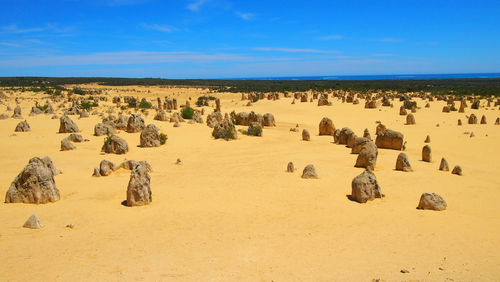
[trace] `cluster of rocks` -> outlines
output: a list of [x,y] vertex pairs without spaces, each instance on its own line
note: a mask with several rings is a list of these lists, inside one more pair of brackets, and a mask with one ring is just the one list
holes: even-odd
[[145,128],[145,124],[144,119],[140,114],[132,114],[128,117],[120,114],[116,117],[110,114],[109,116],[103,118],[102,122],[95,125],[94,128],[94,136],[112,135],[118,132],[115,130],[124,130],[129,133],[133,133],[140,132]]
[[212,135],[215,139],[219,139],[232,140],[237,139],[237,131],[234,124],[233,123],[227,114],[226,114],[225,118],[216,124],[213,128]]
[[[442,158],[440,162],[439,170],[444,171],[449,171],[449,166],[447,160],[444,158]],[[453,168],[453,169],[451,173],[454,174],[461,176],[463,174],[461,166],[457,165]]]
[[102,160],[100,163],[98,168],[94,168],[94,170],[92,176],[97,177],[103,176],[107,176],[109,175],[120,168],[131,170],[138,165],[140,165],[144,167],[147,171],[151,172],[152,168],[150,164],[146,161],[142,161],[128,160],[123,162],[119,165],[116,165],[110,161],[106,160]]
[[[274,117],[271,113],[267,113],[263,115],[261,114],[257,114],[252,111],[249,113],[243,112],[237,113],[233,111],[230,114],[230,116],[233,121],[235,125],[240,125],[247,126],[254,122],[259,123],[261,126],[274,127],[276,126],[275,118]],[[207,119],[207,125],[208,123],[208,117]]]
[[60,147],[61,151],[67,151],[72,150],[77,148],[71,143],[73,142],[78,143],[86,141],[90,141],[88,139],[84,139],[80,134],[72,133],[67,137],[61,140],[61,145]]

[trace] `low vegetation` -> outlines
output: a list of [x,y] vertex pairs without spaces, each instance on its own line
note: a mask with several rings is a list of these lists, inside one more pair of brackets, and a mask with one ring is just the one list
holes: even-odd
[[500,78],[428,79],[397,79],[375,80],[222,80],[184,79],[134,78],[69,78],[27,77],[0,77],[0,87],[29,87],[24,90],[37,91],[44,91],[49,94],[63,89],[69,93],[79,94],[85,92],[77,87],[72,89],[66,89],[61,85],[76,84],[98,83],[102,85],[115,86],[137,85],[150,86],[154,85],[185,86],[207,88],[211,91],[226,92],[291,92],[311,90],[317,91],[330,90],[348,90],[360,92],[387,91],[395,90],[401,93],[408,92],[428,92],[438,95],[448,94],[463,95],[480,95],[484,96],[495,95],[500,96]]
[[182,118],[187,119],[192,119],[194,112],[194,111],[191,107],[187,107],[183,109],[181,113]]

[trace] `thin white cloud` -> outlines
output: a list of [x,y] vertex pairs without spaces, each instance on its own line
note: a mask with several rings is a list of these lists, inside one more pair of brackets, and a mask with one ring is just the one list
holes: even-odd
[[375,53],[377,54],[373,54],[372,56],[377,57],[393,57],[394,55],[395,54],[387,53]]
[[43,31],[47,29],[47,27],[41,27],[25,28],[21,28],[19,27],[15,24],[9,24],[11,25],[3,26],[0,30],[4,33],[20,34],[27,33],[38,32]]
[[398,38],[386,37],[384,38],[380,38],[375,40],[375,41],[387,43],[398,43],[402,42],[402,40]]
[[72,31],[74,28],[69,26],[65,27],[59,27],[55,25],[51,24],[47,24],[44,26],[25,28],[20,27],[16,24],[10,24],[0,28],[0,33],[11,34],[24,34],[42,32],[63,33],[67,33]]
[[334,53],[338,53],[338,51],[332,50],[309,49],[307,48],[303,49],[299,48],[290,48],[270,47],[256,47],[258,48],[253,48],[253,50],[260,51],[280,52],[295,53],[319,53],[323,54]]
[[0,42],[0,46],[8,47],[17,48],[23,47],[23,45],[15,43],[7,42]]
[[234,13],[240,18],[246,21],[249,21],[255,18],[255,14],[251,13],[237,12]]
[[141,4],[146,2],[149,0],[107,0],[105,3],[105,5],[112,6],[119,6],[130,5]]
[[318,38],[321,40],[339,40],[343,38],[343,36],[339,35],[325,35],[327,36],[322,36]]
[[[31,56],[17,57],[14,59],[8,59],[0,60],[0,66],[5,67],[26,67],[49,66],[70,66],[93,65],[124,65],[145,64],[168,63],[182,62],[201,63],[225,61],[240,62],[249,62],[257,60],[275,60],[272,58],[258,58],[239,54],[221,53],[202,53],[182,51],[176,52],[154,52],[132,51],[125,51],[121,52],[110,52],[94,53],[83,55],[56,55],[35,57]],[[282,58],[274,58],[278,60]]]
[[155,30],[157,31],[169,33],[177,31],[178,29],[170,25],[149,24],[141,24],[141,26],[147,29]]
[[203,5],[207,2],[209,1],[207,0],[197,0],[193,2],[192,2],[186,6],[187,9],[192,11],[195,12],[200,10]]

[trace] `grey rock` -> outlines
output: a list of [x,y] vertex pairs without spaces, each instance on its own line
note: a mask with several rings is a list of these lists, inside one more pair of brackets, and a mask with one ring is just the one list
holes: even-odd
[[137,165],[132,169],[128,186],[127,191],[127,206],[140,206],[149,204],[152,200],[152,195],[150,185],[150,177],[146,169],[142,165]]
[[439,195],[434,193],[423,193],[420,198],[420,200],[417,209],[428,210],[432,210],[441,211],[446,209],[447,208],[447,204],[445,200]]
[[24,224],[23,227],[26,228],[35,229],[39,229],[43,227],[43,225],[40,221],[38,217],[34,214],[32,214]]
[[314,179],[318,178],[318,176],[315,169],[314,165],[310,164],[309,163],[303,170],[302,176],[301,177],[305,179]]
[[49,164],[44,160],[36,157],[31,159],[26,167],[16,177],[12,183],[6,194],[5,203],[30,203],[41,204],[50,202],[54,202],[60,199],[60,195],[55,183],[53,170],[49,166]]
[[365,203],[370,200],[374,200],[376,198],[381,198],[384,196],[381,192],[381,189],[376,178],[376,177],[370,169],[366,169],[366,170],[352,180],[351,186],[352,190],[351,195],[351,199],[357,202],[361,203]]

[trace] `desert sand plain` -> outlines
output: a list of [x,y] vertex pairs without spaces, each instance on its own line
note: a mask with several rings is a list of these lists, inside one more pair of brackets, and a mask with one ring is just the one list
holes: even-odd
[[[47,94],[13,93],[0,106],[0,113],[12,114],[5,106],[16,107],[14,98],[19,96],[23,115],[31,127],[31,132],[13,132],[19,119],[1,119],[0,157],[3,164],[0,173],[1,192],[5,193],[16,176],[27,164],[30,158],[49,156],[63,173],[54,177],[62,198],[58,202],[46,204],[0,204],[0,279],[5,281],[56,280],[279,281],[437,281],[494,281],[500,279],[500,183],[498,163],[499,158],[500,126],[493,124],[500,113],[497,107],[442,113],[445,101],[432,101],[430,108],[424,108],[425,102],[417,98],[416,125],[405,125],[406,117],[399,115],[400,101],[395,99],[393,108],[364,109],[364,102],[354,105],[330,97],[331,106],[317,106],[317,101],[291,104],[293,98],[258,101],[248,108],[240,93],[210,93],[221,99],[222,113],[249,111],[274,114],[277,127],[265,127],[261,138],[239,134],[237,140],[228,141],[212,138],[212,129],[205,124],[187,124],[174,128],[172,123],[153,120],[154,109],[145,118],[147,124],[153,123],[169,136],[166,144],[156,148],[138,148],[140,133],[118,132],[129,144],[129,153],[122,155],[100,153],[104,137],[93,136],[94,125],[102,121],[98,115],[82,118],[71,116],[88,142],[76,143],[73,151],[60,151],[60,140],[70,134],[58,134],[59,120],[45,114],[27,116],[37,100],[43,105]],[[366,127],[375,138],[376,121],[403,133],[407,142],[406,151],[414,172],[395,171],[398,150],[379,149],[377,163],[374,171],[385,197],[362,204],[349,200],[352,179],[365,169],[354,167],[357,155],[343,145],[334,144],[333,136],[318,136],[318,124],[325,115],[332,120],[336,128],[349,127],[360,137]],[[151,178],[152,204],[140,207],[124,207],[130,171],[121,169],[106,177],[92,177],[93,170],[104,158],[118,164],[127,159],[148,161],[152,167]],[[155,103],[157,97],[176,97],[181,105],[191,96],[191,105],[208,91],[198,88],[128,87],[109,87],[109,102],[101,102],[98,110],[117,109],[111,102],[111,96],[128,95],[145,97]],[[442,196],[449,206],[443,211],[417,210],[417,206],[422,192],[433,192]],[[420,161],[426,135],[430,135],[433,161],[429,163]],[[36,214],[44,225],[40,230],[22,228],[23,224],[31,214]],[[301,179],[302,169],[310,163],[315,166],[320,179]],[[473,113],[487,118],[488,124],[468,125],[465,116]],[[445,157],[450,165],[448,172],[438,170],[440,158]],[[311,141],[302,141],[301,130],[306,128],[311,134]],[[456,164],[463,168],[463,176],[450,174]],[[297,169],[294,173],[286,173],[286,166],[291,160]],[[205,110],[204,121],[214,106],[212,100]],[[297,124],[300,129],[297,133],[289,130]],[[177,158],[182,158],[183,165],[175,165]],[[143,92],[124,92],[134,88]],[[475,133],[473,139],[463,132]],[[457,126],[457,119],[462,119],[463,125]]]

